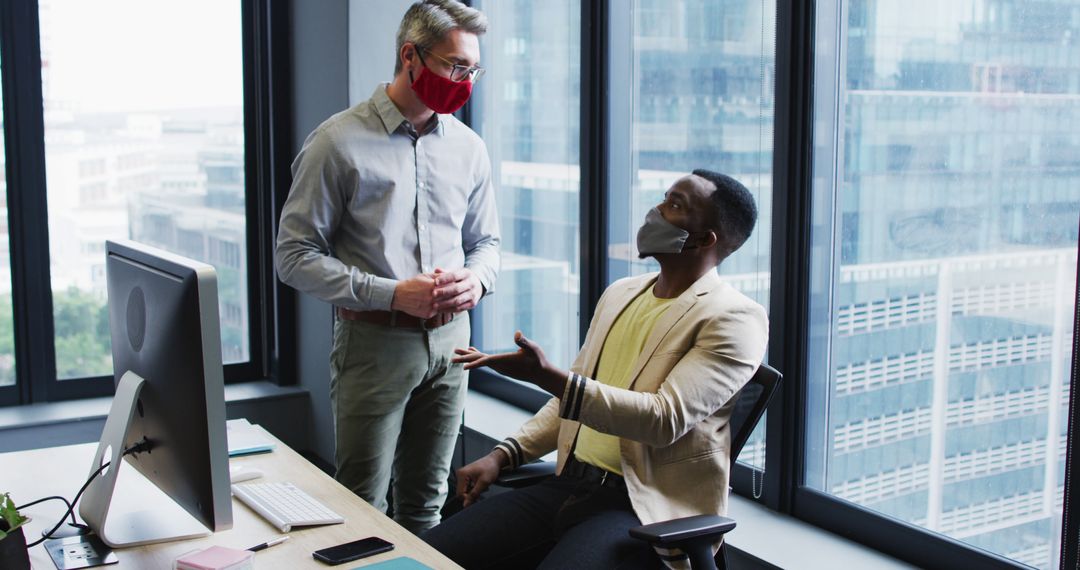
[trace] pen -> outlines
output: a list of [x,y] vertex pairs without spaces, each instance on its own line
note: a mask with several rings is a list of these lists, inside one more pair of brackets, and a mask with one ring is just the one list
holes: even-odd
[[246,549],[249,551],[255,552],[274,546],[283,542],[291,538],[287,535],[280,537],[260,544]]

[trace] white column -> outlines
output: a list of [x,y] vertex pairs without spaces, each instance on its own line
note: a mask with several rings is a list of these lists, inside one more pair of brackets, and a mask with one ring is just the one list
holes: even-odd
[[930,458],[929,464],[927,526],[931,530],[938,530],[941,516],[944,479],[945,446],[946,438],[946,414],[948,402],[948,390],[952,304],[952,262],[947,259],[942,259],[939,269],[937,295],[935,344],[934,355]]
[[[1067,250],[1059,253],[1057,257],[1055,286],[1053,290],[1053,321],[1047,421],[1043,499],[1043,515],[1052,518],[1061,518],[1056,512],[1057,480],[1061,413],[1067,347],[1065,340],[1069,318],[1074,313],[1070,309],[1075,292],[1070,262],[1075,259],[1075,251]],[[1057,569],[1059,562],[1060,534],[1060,525],[1051,525],[1058,530],[1050,540],[1050,558],[1053,562],[1053,567]]]

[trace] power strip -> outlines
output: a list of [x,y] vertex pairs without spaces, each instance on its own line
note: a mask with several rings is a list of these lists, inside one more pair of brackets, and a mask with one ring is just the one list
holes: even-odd
[[46,540],[44,544],[46,549],[58,570],[75,570],[118,563],[118,559],[115,553],[95,535],[79,535],[69,537]]

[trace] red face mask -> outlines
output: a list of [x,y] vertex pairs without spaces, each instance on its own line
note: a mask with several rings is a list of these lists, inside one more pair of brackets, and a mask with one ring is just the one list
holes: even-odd
[[462,107],[471,95],[473,85],[471,81],[455,82],[431,72],[424,66],[417,77],[413,78],[410,70],[411,87],[423,103],[437,113],[444,114],[453,113]]

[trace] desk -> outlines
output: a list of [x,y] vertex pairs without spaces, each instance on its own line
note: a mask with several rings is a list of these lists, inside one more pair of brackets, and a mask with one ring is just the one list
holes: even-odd
[[[369,536],[379,536],[395,544],[396,550],[336,567],[346,569],[407,555],[433,568],[460,568],[451,561],[365,502],[267,432],[277,448],[271,453],[232,458],[230,462],[261,470],[265,475],[253,482],[291,482],[346,518],[345,524],[293,529],[286,543],[255,553],[255,568],[307,568],[325,570],[331,567],[313,559],[311,553],[316,550]],[[0,492],[10,491],[17,505],[49,495],[60,495],[70,500],[88,475],[97,444],[93,443],[0,454],[3,475]],[[234,523],[232,529],[201,538],[116,550],[121,564],[101,568],[167,569],[180,554],[214,545],[241,549],[250,547],[281,535],[277,529],[234,497],[232,502]],[[29,541],[35,540],[56,522],[65,509],[60,501],[51,501],[23,510],[33,520],[24,528]],[[42,544],[30,550],[32,567],[36,570],[56,570]]]

